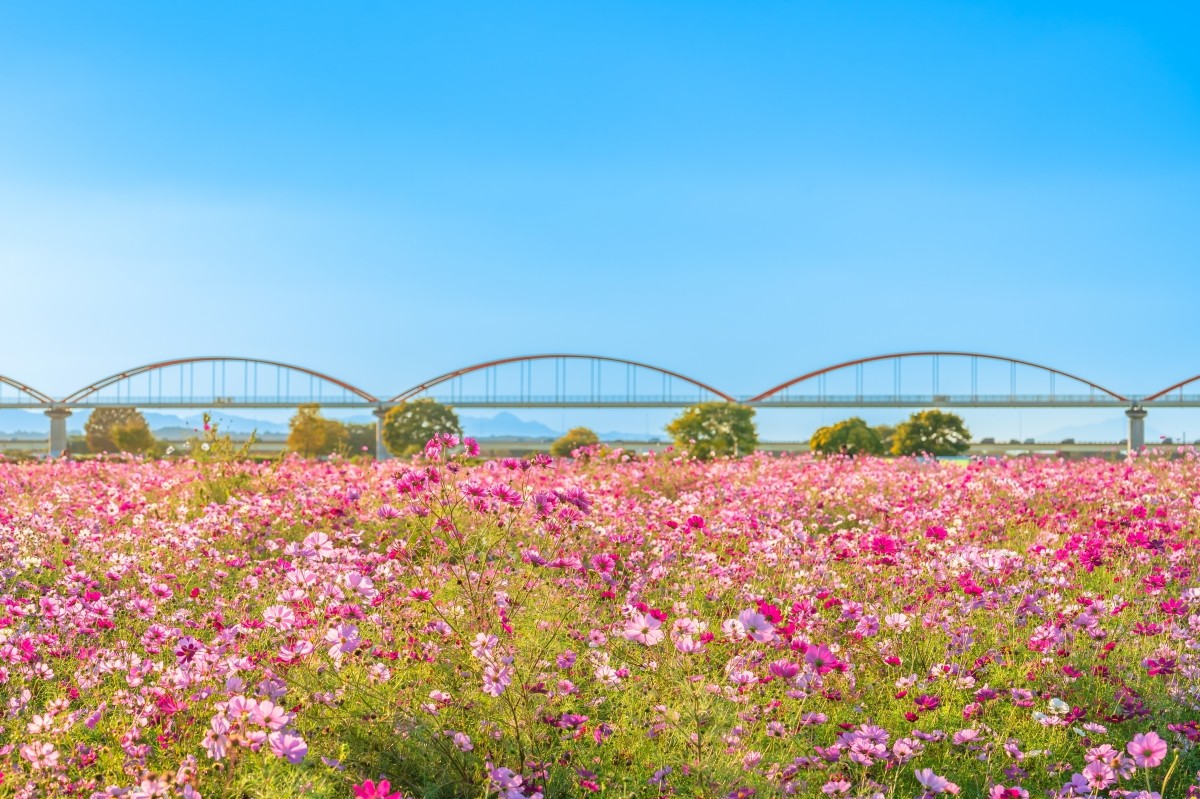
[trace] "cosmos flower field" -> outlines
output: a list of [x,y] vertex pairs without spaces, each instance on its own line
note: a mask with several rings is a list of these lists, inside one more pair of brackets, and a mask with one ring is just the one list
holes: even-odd
[[0,796],[363,797],[891,797],[1200,796],[1200,466],[1191,450],[1126,462],[1017,459],[954,465],[901,460],[754,456],[703,463],[670,454],[593,453],[589,458],[480,461],[449,439],[408,463],[108,461],[0,465]]

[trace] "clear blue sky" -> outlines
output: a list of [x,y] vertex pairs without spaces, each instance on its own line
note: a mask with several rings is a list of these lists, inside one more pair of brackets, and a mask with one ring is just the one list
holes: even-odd
[[1200,6],[1190,3],[703,3],[79,3],[0,4],[0,371],[57,395],[129,366],[182,355],[233,354],[279,359],[327,371],[384,396],[451,368],[495,357],[543,351],[595,352],[660,364],[744,395],[805,371],[860,355],[921,348],[973,349],[1041,361],[1124,391],[1151,391],[1200,371]]

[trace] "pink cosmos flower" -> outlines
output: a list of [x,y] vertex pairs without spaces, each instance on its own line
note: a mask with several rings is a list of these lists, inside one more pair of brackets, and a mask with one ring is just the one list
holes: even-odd
[[327,631],[324,639],[331,645],[328,651],[331,657],[338,658],[344,653],[352,652],[358,647],[360,640],[357,626],[352,624],[342,624]]
[[294,765],[299,763],[307,756],[308,747],[305,741],[299,736],[286,732],[273,732],[267,737],[272,753]]
[[274,605],[265,609],[263,613],[264,620],[268,626],[281,631],[287,631],[294,627],[296,619],[295,614],[289,607],[282,605]]
[[1117,781],[1115,772],[1105,763],[1097,761],[1086,765],[1082,771],[1083,780],[1091,793],[1100,791],[1112,785]]
[[1140,768],[1154,768],[1162,763],[1168,751],[1168,744],[1158,736],[1154,731],[1145,734],[1139,733],[1135,735],[1126,748],[1133,759],[1136,766]]
[[323,559],[331,559],[336,553],[336,549],[331,538],[325,533],[319,532],[309,534],[304,540],[303,545],[305,551],[318,558]]
[[805,654],[805,662],[818,671],[818,673],[824,674],[833,669],[838,662],[837,659],[828,647],[824,645],[819,645],[815,646],[810,646]]
[[768,670],[771,675],[780,679],[789,680],[796,676],[800,673],[801,669],[800,665],[788,659],[779,659],[771,662],[768,666]]
[[915,775],[918,782],[930,792],[934,794],[948,793],[954,795],[959,793],[959,787],[945,778],[935,774],[933,770],[929,768],[915,770]]
[[283,708],[265,699],[258,702],[251,714],[251,719],[256,724],[274,730],[278,730],[285,726],[290,718],[290,714]]
[[524,799],[522,788],[524,779],[507,767],[491,768],[489,774],[493,789],[497,791],[502,799]]
[[623,632],[625,639],[641,643],[647,646],[652,646],[662,641],[665,636],[665,631],[661,630],[662,622],[650,614],[640,614],[629,620]]
[[52,769],[58,764],[59,754],[54,746],[49,743],[35,743],[21,746],[19,751],[22,757],[29,762],[31,767],[35,770]]
[[485,667],[483,677],[483,692],[494,697],[499,697],[511,683],[513,673],[513,669],[508,666],[503,666],[492,664]]
[[761,643],[770,643],[774,638],[773,627],[764,615],[752,609],[742,610],[738,617],[738,621],[749,637],[754,640]]

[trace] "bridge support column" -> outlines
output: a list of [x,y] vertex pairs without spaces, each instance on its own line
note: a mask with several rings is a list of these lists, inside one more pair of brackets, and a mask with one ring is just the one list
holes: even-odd
[[1139,405],[1135,404],[1124,412],[1129,419],[1128,426],[1128,453],[1132,454],[1141,450],[1145,445],[1144,422],[1148,412]]
[[44,412],[50,419],[50,432],[48,446],[49,456],[53,458],[61,457],[67,449],[68,437],[66,423],[67,418],[71,415],[72,411],[65,408],[52,408]]
[[390,458],[390,454],[384,444],[383,431],[384,418],[388,409],[381,406],[376,408],[373,412],[377,419],[376,426],[376,460],[381,461],[386,460]]

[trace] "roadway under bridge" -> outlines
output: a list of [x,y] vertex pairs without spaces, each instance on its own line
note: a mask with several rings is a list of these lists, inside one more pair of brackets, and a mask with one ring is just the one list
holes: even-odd
[[273,409],[315,404],[328,409],[368,409],[377,417],[376,456],[386,457],[382,442],[382,418],[392,406],[422,396],[459,408],[683,408],[703,401],[740,403],[761,408],[1122,408],[1128,418],[1128,447],[1132,452],[1144,447],[1144,421],[1151,408],[1200,408],[1200,394],[1185,392],[1200,380],[1200,374],[1153,393],[1119,393],[1071,373],[1019,359],[971,352],[925,351],[881,355],[835,364],[807,372],[759,393],[736,395],[665,368],[618,358],[572,354],[541,354],[501,359],[464,367],[421,382],[398,394],[378,396],[323,372],[264,359],[221,356],[194,357],[148,364],[105,377],[58,399],[11,378],[0,375],[0,408],[41,409],[50,419],[48,454],[57,457],[67,448],[67,419],[77,410],[101,408],[174,409]]

